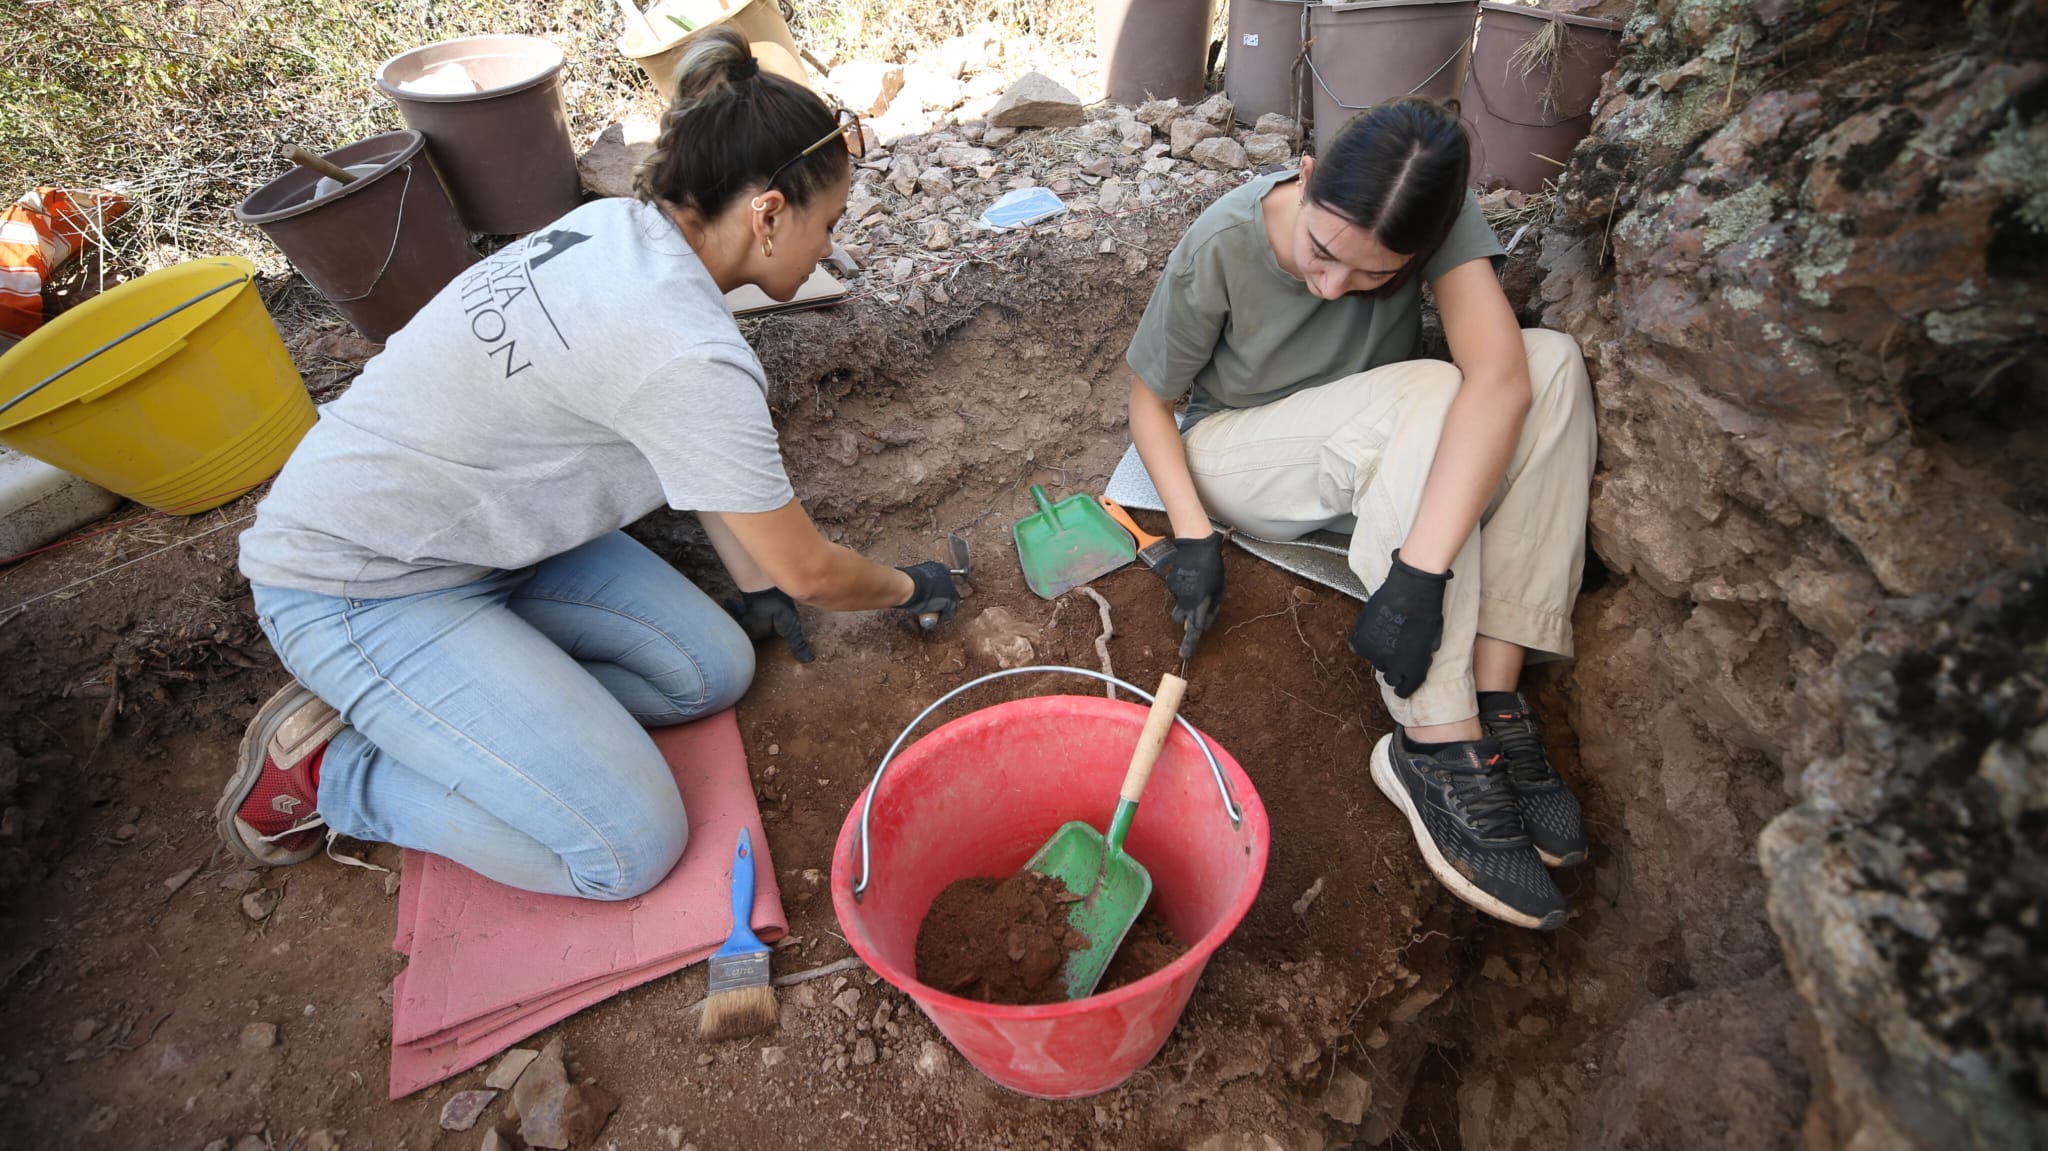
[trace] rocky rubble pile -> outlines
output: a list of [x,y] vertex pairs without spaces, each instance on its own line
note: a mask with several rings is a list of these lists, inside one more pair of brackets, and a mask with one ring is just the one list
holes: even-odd
[[[1004,234],[977,223],[984,211],[1006,192],[1044,186],[1065,204],[1039,231],[1105,255],[1122,252],[1130,273],[1145,271],[1152,258],[1138,247],[1120,247],[1111,220],[1156,205],[1218,194],[1255,173],[1293,163],[1302,133],[1292,119],[1269,113],[1248,128],[1236,123],[1233,103],[1220,93],[1192,106],[1168,98],[1134,107],[1098,102],[1090,105],[1052,73],[1072,73],[990,33],[953,38],[909,63],[848,62],[834,66],[824,86],[833,100],[862,114],[868,143],[837,235],[843,240],[839,274],[847,284],[919,313],[948,299],[943,282],[919,283],[933,270],[958,264]],[[656,119],[643,115],[611,126],[578,161],[586,188],[600,195],[632,196],[632,173],[656,141]],[[1005,66],[1023,70],[1006,80]]]

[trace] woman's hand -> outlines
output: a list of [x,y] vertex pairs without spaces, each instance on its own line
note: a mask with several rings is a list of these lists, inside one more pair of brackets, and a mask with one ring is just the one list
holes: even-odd
[[1171,619],[1183,625],[1188,637],[1183,644],[1183,652],[1192,656],[1193,645],[1213,622],[1220,607],[1225,585],[1224,566],[1221,552],[1222,534],[1213,531],[1200,539],[1176,538],[1174,554],[1161,566],[1161,572],[1176,601]]
[[1452,573],[1447,570],[1439,574],[1422,571],[1403,562],[1399,548],[1393,553],[1391,569],[1379,588],[1374,591],[1357,618],[1349,640],[1354,652],[1372,664],[1398,698],[1410,698],[1425,680],[1443,631],[1443,601]]
[[927,561],[897,569],[910,577],[915,587],[909,599],[896,606],[917,616],[923,625],[925,616],[936,616],[933,624],[953,618],[959,601],[959,595],[947,565],[937,561]]
[[786,642],[797,662],[810,663],[816,658],[802,628],[795,601],[780,589],[771,587],[760,591],[740,592],[737,598],[726,598],[721,604],[735,619],[750,638],[758,643],[778,635]]

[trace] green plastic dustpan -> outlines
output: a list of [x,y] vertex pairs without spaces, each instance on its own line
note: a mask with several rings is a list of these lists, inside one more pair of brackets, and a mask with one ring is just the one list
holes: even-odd
[[1029,490],[1039,510],[1017,521],[1012,532],[1030,590],[1042,597],[1051,600],[1078,586],[1132,562],[1138,556],[1133,538],[1107,514],[1092,495],[1080,492],[1052,504],[1041,486],[1034,483]]
[[1150,897],[1153,883],[1147,870],[1122,849],[1140,799],[1170,731],[1187,682],[1176,675],[1164,673],[1127,770],[1107,837],[1083,820],[1065,823],[1026,863],[1024,868],[1059,879],[1077,899],[1067,905],[1068,923],[1088,939],[1089,947],[1068,953],[1063,973],[1069,1001],[1091,996]]

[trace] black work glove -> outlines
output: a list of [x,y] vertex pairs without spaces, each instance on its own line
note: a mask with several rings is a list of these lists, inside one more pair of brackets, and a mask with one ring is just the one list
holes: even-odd
[[926,561],[921,563],[896,569],[910,576],[915,586],[910,598],[897,606],[918,616],[922,626],[929,627],[953,617],[960,599],[947,564],[937,561]]
[[1403,563],[1396,548],[1387,578],[1371,595],[1356,620],[1349,642],[1354,652],[1371,663],[1399,698],[1409,698],[1423,683],[1441,639],[1443,624],[1443,597],[1453,573],[1429,574]]
[[1194,644],[1216,618],[1225,590],[1224,566],[1221,550],[1224,536],[1212,531],[1208,536],[1197,538],[1175,538],[1173,555],[1161,566],[1161,573],[1176,600],[1171,619],[1184,625],[1186,635],[1182,649],[1183,657],[1191,656]]
[[800,662],[810,663],[815,657],[801,626],[795,600],[780,589],[772,587],[761,591],[739,593],[739,597],[722,600],[722,606],[736,619],[751,640],[759,642],[778,635],[786,641],[794,657]]

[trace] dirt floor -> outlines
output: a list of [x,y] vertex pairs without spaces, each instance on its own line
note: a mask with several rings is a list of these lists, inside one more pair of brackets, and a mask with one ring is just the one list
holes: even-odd
[[[273,1148],[302,1148],[323,1129],[348,1148],[476,1147],[502,1100],[467,1134],[437,1129],[447,1094],[480,1085],[488,1065],[396,1103],[385,1098],[396,901],[384,877],[324,860],[259,874],[237,870],[217,848],[208,815],[248,715],[284,677],[256,628],[235,566],[235,541],[253,497],[187,520],[146,518],[0,572],[0,781],[23,814],[0,823],[0,1132],[34,1147],[191,1147],[258,1134]],[[1357,604],[1229,549],[1223,615],[1192,666],[1184,713],[1243,763],[1272,816],[1271,863],[1251,914],[1211,962],[1176,1034],[1156,1059],[1123,1087],[1092,1100],[1047,1104],[1001,1091],[949,1049],[904,994],[862,970],[783,991],[778,1032],[743,1044],[705,1044],[686,1009],[704,993],[701,965],[615,998],[532,1038],[564,1037],[573,1077],[591,1078],[622,1101],[600,1145],[705,1149],[743,1145],[1033,1147],[1456,1146],[1451,1077],[1429,1010],[1492,930],[1427,877],[1404,825],[1364,769],[1372,742],[1390,726],[1364,667],[1343,643]],[[958,619],[926,635],[893,614],[805,615],[819,659],[802,666],[771,646],[738,713],[791,926],[774,963],[785,974],[846,958],[825,875],[836,834],[888,742],[932,698],[1007,659],[1097,667],[1098,607],[1079,591],[1048,603],[1026,589],[1008,534],[1036,481],[1058,496],[1100,488],[1123,445],[1121,350],[1151,277],[1068,271],[1015,307],[965,306],[906,357],[849,374],[778,377],[784,441],[798,490],[829,533],[889,563],[937,556],[947,530],[971,541],[976,570]],[[1179,664],[1164,584],[1136,564],[1097,581],[1115,629],[1106,646],[1117,675],[1142,685]],[[889,317],[852,308],[784,321],[763,338],[771,376],[822,340],[859,341]],[[636,530],[711,588],[724,589],[686,517],[659,517]],[[329,337],[307,374],[317,390],[334,388],[363,350]],[[1020,676],[957,708],[1088,687]],[[276,1024],[276,1046],[245,1045],[248,1023]],[[833,1003],[841,979],[861,994],[850,1017]],[[397,866],[395,847],[354,845],[376,863]],[[274,894],[275,910],[252,920],[250,892]],[[862,1037],[878,1038],[876,1062],[852,1060]]]

